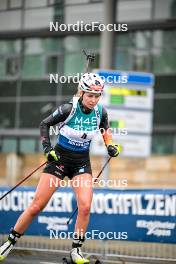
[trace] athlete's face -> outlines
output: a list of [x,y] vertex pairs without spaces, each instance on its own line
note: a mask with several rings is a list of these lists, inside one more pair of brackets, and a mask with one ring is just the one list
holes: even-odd
[[98,102],[100,98],[101,94],[87,93],[86,91],[83,95],[83,99],[82,102],[84,106],[90,109],[93,109],[96,105]]

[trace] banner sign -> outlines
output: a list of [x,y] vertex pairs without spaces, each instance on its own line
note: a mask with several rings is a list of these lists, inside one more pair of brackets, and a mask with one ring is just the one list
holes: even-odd
[[[151,138],[153,118],[154,92],[153,85],[154,87],[154,76],[152,73],[148,73],[131,71],[120,71],[98,69],[94,71],[98,73],[105,82],[104,92],[100,100],[107,109],[110,126],[113,135],[117,137],[115,143],[116,143],[122,146],[121,155],[123,157],[137,157],[141,158],[150,156],[151,152]],[[100,137],[93,140],[93,144],[98,144],[100,141],[101,135],[98,136]],[[93,155],[97,155],[97,149],[92,147],[91,154]],[[100,155],[104,155],[104,151],[99,151]]]
[[103,104],[107,107],[115,107],[118,109],[133,109],[144,110],[148,111],[153,109],[153,93],[154,79],[154,75],[150,73],[134,72],[123,72],[114,71],[99,70],[95,71],[105,80],[105,88],[103,94],[102,100]]
[[[176,243],[176,190],[169,189],[165,190],[146,189],[142,190],[124,190],[102,189],[94,189],[94,193],[91,211],[90,221],[86,235],[86,239],[109,239],[118,240],[137,241],[171,243]],[[73,191],[69,188],[60,188],[52,197],[44,211],[39,214],[32,223],[25,234],[28,235],[39,235],[48,236],[52,239],[64,239],[71,238],[70,234],[74,231],[75,218],[68,226],[66,223],[74,209],[76,208],[76,203]],[[24,210],[28,207],[34,196],[35,190],[33,187],[20,187],[5,197],[0,203],[0,234],[8,234],[11,227],[13,227],[17,219]],[[0,187],[0,197],[9,189]]]
[[100,69],[95,71],[102,77],[104,77],[106,82],[109,83],[119,83],[117,82],[124,84],[122,83],[127,83],[131,85],[138,85],[149,86],[153,86],[154,84],[154,76],[152,73],[140,72],[119,71],[107,70],[102,70]]

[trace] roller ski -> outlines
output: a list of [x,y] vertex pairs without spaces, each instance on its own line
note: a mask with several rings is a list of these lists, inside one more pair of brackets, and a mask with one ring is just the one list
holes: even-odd
[[[74,262],[69,258],[63,258],[62,260],[63,262],[61,263],[66,264],[75,264],[75,262]],[[103,264],[100,260],[96,259],[98,260],[95,260],[95,262],[87,262],[90,264]],[[81,261],[81,263],[82,263],[82,262]],[[84,261],[84,263],[85,263],[85,262]]]
[[86,264],[90,263],[89,260],[89,259],[84,258],[82,251],[80,247],[76,247],[78,248],[72,248],[71,252],[70,253],[70,258],[63,258],[63,264]]
[[98,256],[94,255],[87,254],[86,257],[86,259],[89,259],[89,262],[95,264],[103,264],[102,260],[101,262]]
[[93,264],[102,264],[102,263],[99,259],[95,258],[92,259],[96,260],[94,262],[90,262],[90,259],[91,255],[87,255],[86,258],[84,258],[82,252],[80,248],[79,247],[77,248],[73,248],[70,253],[70,258],[63,258],[62,260],[63,262],[61,263],[66,264],[87,264],[87,263],[91,264],[95,263]]

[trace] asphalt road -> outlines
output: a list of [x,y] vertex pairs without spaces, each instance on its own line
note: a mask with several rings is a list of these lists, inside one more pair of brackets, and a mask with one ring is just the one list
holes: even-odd
[[[14,250],[3,263],[6,264],[62,264],[62,258],[68,256],[68,253],[63,253],[57,252],[53,253],[45,251],[24,250]],[[116,264],[146,264],[167,264],[176,263],[176,260],[157,259],[145,258],[132,257],[124,256],[120,256],[107,259],[104,259],[106,258],[100,256],[99,258],[102,262],[104,264]],[[90,257],[90,264],[94,264],[95,262],[95,257]]]

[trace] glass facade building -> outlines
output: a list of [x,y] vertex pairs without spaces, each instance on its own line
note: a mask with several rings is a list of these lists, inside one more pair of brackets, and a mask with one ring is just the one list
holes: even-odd
[[[11,151],[28,152],[40,151],[39,134],[39,122],[61,103],[68,101],[77,89],[77,84],[59,83],[49,83],[49,73],[70,76],[82,71],[84,64],[81,49],[86,48],[94,50],[97,55],[97,59],[92,68],[99,68],[101,32],[50,32],[49,24],[52,20],[61,23],[75,23],[79,20],[88,23],[92,21],[103,22],[103,1],[89,0],[0,0],[0,143],[1,151],[7,152]],[[117,1],[116,23],[128,23],[128,32],[117,32],[115,40],[114,69],[121,70],[152,72],[156,75],[154,106],[153,135],[152,152],[160,154],[176,153],[176,52],[176,0],[121,0]]]

